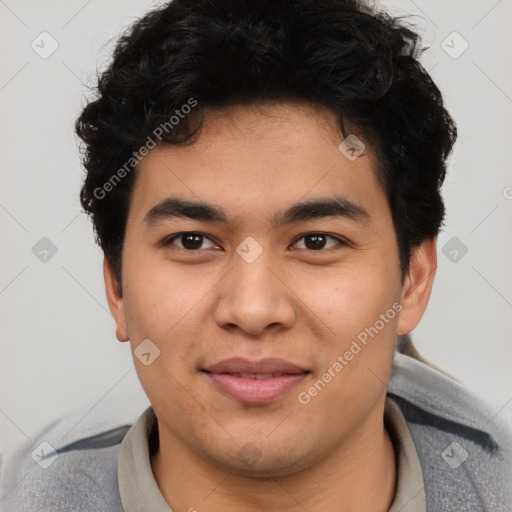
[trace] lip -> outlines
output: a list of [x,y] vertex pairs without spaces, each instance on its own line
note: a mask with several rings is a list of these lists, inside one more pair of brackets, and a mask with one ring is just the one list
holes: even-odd
[[[257,361],[252,361],[239,357],[234,357],[208,366],[202,370],[210,382],[225,395],[235,400],[246,403],[261,404],[271,402],[278,399],[291,389],[300,384],[311,372],[283,359],[269,358]],[[267,374],[275,374],[270,378]],[[250,373],[252,378],[247,378]]]
[[295,364],[280,358],[267,358],[256,361],[251,361],[242,357],[232,357],[207,366],[203,370],[212,373],[242,373],[247,374],[251,373],[258,374],[278,373],[289,374],[298,374],[306,372],[307,370]]

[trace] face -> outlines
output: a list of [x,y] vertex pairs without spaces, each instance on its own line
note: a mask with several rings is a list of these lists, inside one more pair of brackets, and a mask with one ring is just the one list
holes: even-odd
[[386,196],[375,172],[375,156],[367,143],[364,154],[351,160],[337,148],[342,140],[333,114],[308,105],[284,104],[237,107],[208,115],[197,142],[185,146],[155,147],[139,165],[130,205],[122,261],[123,296],[117,293],[110,268],[106,266],[107,292],[121,341],[129,339],[134,353],[144,352],[143,360],[133,357],[140,381],[157,414],[161,439],[228,471],[254,475],[270,472],[275,476],[308,467],[369,434],[371,425],[382,423],[382,411],[397,332],[408,332],[419,319],[426,301],[411,300],[414,279],[401,280],[396,237]]

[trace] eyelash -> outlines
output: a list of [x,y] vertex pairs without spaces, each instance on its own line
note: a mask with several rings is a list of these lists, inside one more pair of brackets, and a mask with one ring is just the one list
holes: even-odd
[[[291,245],[295,245],[299,241],[309,236],[319,235],[336,240],[338,242],[337,246],[348,246],[349,244],[347,241],[337,236],[331,235],[327,233],[323,232],[310,232],[302,235],[295,240]],[[188,235],[195,235],[200,236],[211,241],[215,243],[211,238],[204,234],[199,232],[192,231],[190,232],[183,232],[170,236],[163,240],[162,245],[166,246],[173,245],[173,241],[183,236]],[[325,252],[329,249],[331,249],[336,246],[315,250],[305,248],[300,250],[306,250],[310,252]],[[187,249],[183,247],[176,247],[179,249],[192,253],[201,251],[201,249]]]

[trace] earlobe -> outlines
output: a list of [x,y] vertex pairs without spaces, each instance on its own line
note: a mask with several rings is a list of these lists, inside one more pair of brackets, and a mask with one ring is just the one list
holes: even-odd
[[398,326],[398,334],[408,334],[416,327],[424,313],[430,297],[437,265],[436,242],[435,236],[426,240],[416,247],[412,249],[411,254],[409,270],[404,280],[401,299],[402,306],[402,310],[400,314]]
[[124,299],[118,282],[113,272],[110,264],[107,258],[105,256],[103,264],[103,269],[106,294],[109,307],[116,323],[116,336],[118,340],[122,342],[129,341],[129,335],[126,327],[125,308]]

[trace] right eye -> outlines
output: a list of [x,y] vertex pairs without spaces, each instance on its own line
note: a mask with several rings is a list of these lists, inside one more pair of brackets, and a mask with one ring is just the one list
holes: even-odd
[[201,233],[195,232],[184,232],[173,236],[167,239],[164,243],[165,246],[171,245],[175,245],[182,249],[189,251],[196,251],[200,249],[204,241],[206,240],[210,241],[211,245],[202,249],[209,249],[217,247],[214,242],[205,235]]

